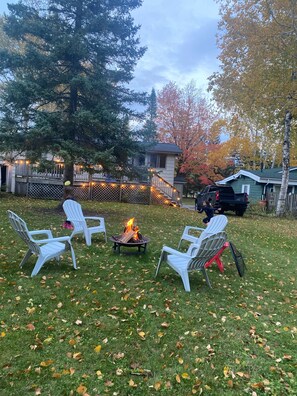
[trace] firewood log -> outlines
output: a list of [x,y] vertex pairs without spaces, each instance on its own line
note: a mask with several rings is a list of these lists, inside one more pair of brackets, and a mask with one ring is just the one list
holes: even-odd
[[132,230],[130,231],[125,233],[121,235],[121,238],[120,236],[119,240],[121,243],[125,243],[129,242],[129,241],[133,236],[135,232]]

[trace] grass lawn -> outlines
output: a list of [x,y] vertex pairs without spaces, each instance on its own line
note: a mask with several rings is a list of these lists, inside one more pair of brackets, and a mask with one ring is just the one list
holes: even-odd
[[9,226],[6,209],[13,210],[27,222],[29,229],[51,228],[55,236],[71,232],[60,228],[65,216],[57,208],[57,201],[43,201],[20,198],[1,193],[0,198],[0,349],[0,396],[45,395],[57,396],[86,395],[186,395],[297,395],[297,315],[296,257],[297,221],[293,219],[279,219],[249,212],[242,218],[230,214],[227,229],[228,237],[244,255],[248,273],[240,279],[228,249],[223,254],[225,270],[222,275],[214,265],[208,272],[213,288],[209,289],[199,272],[190,275],[191,293],[185,293],[180,277],[164,264],[157,279],[153,276],[163,243],[175,248],[185,225],[202,225],[202,215],[180,208],[109,203],[82,202],[85,214],[104,215],[109,236],[122,233],[127,218],[134,217],[141,233],[151,239],[146,254],[137,255],[117,254],[112,251],[112,242],[104,243],[103,235],[95,236],[91,247],[87,247],[81,237],[73,239],[79,270],[72,270],[70,255],[65,254],[59,264],[55,261],[47,263],[35,278],[30,277],[35,261],[33,257],[21,270],[18,266],[25,252],[25,246]]

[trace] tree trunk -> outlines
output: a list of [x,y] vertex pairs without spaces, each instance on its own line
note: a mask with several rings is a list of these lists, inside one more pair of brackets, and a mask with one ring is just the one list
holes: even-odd
[[286,211],[285,203],[286,201],[287,193],[289,178],[290,152],[290,141],[291,123],[292,115],[290,111],[286,111],[285,120],[285,129],[283,147],[283,158],[282,165],[283,171],[280,191],[278,201],[277,203],[276,216],[284,216]]
[[[74,175],[74,166],[73,162],[67,162],[66,164],[65,162],[63,181],[63,197],[61,205],[69,194],[72,190]],[[65,182],[71,182],[69,183],[71,184],[67,183],[65,186]]]

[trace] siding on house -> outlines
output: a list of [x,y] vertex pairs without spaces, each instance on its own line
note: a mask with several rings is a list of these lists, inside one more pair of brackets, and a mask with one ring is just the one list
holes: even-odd
[[175,166],[175,156],[171,155],[167,155],[166,160],[166,168],[156,168],[156,172],[164,179],[169,183],[173,185],[174,184]]
[[[250,202],[258,202],[259,200],[266,199],[268,194],[274,193],[278,194],[280,190],[282,175],[282,168],[269,168],[271,169],[255,170],[240,170],[239,172],[220,181],[219,184],[227,184],[231,185],[236,193],[243,192],[243,186],[246,185],[249,191],[244,191],[248,193]],[[297,190],[297,167],[290,167],[289,173],[288,194],[296,194]]]
[[249,194],[248,192],[249,197],[249,201],[251,201],[255,202],[261,200],[263,197],[263,185],[261,185],[254,180],[251,179],[245,176],[241,176],[240,178],[234,180],[227,183],[228,184],[230,184],[233,188],[235,193],[239,193],[243,192],[243,186],[245,185],[249,185]]

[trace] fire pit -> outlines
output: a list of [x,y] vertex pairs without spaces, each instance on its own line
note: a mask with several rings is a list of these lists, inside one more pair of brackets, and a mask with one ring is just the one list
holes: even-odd
[[134,218],[131,218],[126,224],[124,231],[121,235],[112,236],[110,239],[114,244],[113,247],[114,251],[120,253],[121,246],[128,247],[137,247],[137,250],[140,254],[141,252],[145,253],[147,244],[149,242],[149,238],[144,237],[140,234],[138,226],[134,225]]

